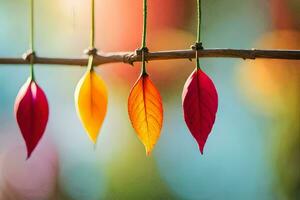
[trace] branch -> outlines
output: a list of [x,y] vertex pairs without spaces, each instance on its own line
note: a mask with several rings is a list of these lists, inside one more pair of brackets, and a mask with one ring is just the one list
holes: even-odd
[[[300,50],[258,50],[254,49],[250,50],[238,49],[204,49],[198,51],[198,57],[221,58],[230,58],[253,59],[263,58],[266,59],[279,59],[300,60]],[[97,54],[94,58],[94,65],[97,66],[102,64],[111,63],[125,63],[132,64],[135,62],[141,62],[141,55],[139,55],[135,52],[120,52],[102,53],[102,52]],[[157,60],[184,59],[194,59],[197,53],[193,50],[170,50],[172,51],[167,51],[149,52],[146,56],[146,61]],[[53,58],[41,57],[33,55],[33,63],[38,64],[68,65],[86,66],[88,62],[88,58]],[[0,64],[29,64],[31,59],[13,58],[0,58]]]

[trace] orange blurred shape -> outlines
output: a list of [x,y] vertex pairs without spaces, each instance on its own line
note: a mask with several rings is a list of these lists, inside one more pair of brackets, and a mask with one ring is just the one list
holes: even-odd
[[[178,80],[185,80],[193,70],[195,67],[195,63],[187,59],[180,59],[176,60],[172,60],[154,61],[148,63],[149,72],[158,84],[162,84],[166,87],[171,86],[178,85]],[[153,34],[149,36],[149,48],[151,51],[172,50],[189,49],[192,44],[194,44],[196,39],[194,35],[189,32],[177,29],[166,29],[157,31]]]
[[[108,51],[133,51],[141,47],[143,15],[143,2],[140,0],[112,0],[106,1],[102,0],[100,1],[96,1],[96,32],[97,36],[96,43],[99,50]],[[191,5],[191,1],[173,0],[152,0],[148,2],[148,18],[147,45],[152,52],[152,46],[157,46],[162,42],[164,43],[169,42],[170,44],[164,49],[170,49],[178,46],[178,41],[182,44],[184,39],[187,46],[183,45],[180,47],[189,48],[190,44],[186,38],[181,36],[177,37],[173,36],[169,37],[171,33],[163,35],[158,35],[157,31],[167,29],[177,29],[185,26],[183,25],[189,22],[189,16],[193,14],[190,10]],[[139,64],[135,64],[135,68],[133,70],[129,65],[121,64],[114,64],[106,67],[104,73],[108,73],[108,76],[116,80],[120,80],[123,82],[134,81],[140,71]],[[163,72],[161,76],[166,75]]]
[[[273,23],[276,29],[294,29],[299,20],[300,19],[295,17],[297,16],[294,16],[293,9],[294,5],[295,7],[296,2],[292,2],[295,0],[270,0],[270,10]],[[300,2],[297,3],[300,5]]]
[[[96,43],[96,47],[101,51],[107,52],[110,51],[133,51],[141,47],[143,23],[143,0],[95,0]],[[162,46],[164,49],[181,48],[189,48],[194,41],[190,34],[177,30],[185,26],[196,12],[193,8],[196,2],[189,0],[190,1],[176,0],[152,0],[148,2],[148,19],[147,44],[151,51],[153,46],[158,51]],[[90,2],[83,0],[62,0],[58,2],[63,9],[70,12],[67,14],[71,16],[74,23],[79,21],[81,26],[89,31],[90,9]],[[134,82],[139,73],[139,64],[135,64],[134,70],[130,65],[118,63],[119,64],[106,65],[103,73],[107,73],[107,75],[115,81],[129,81]],[[161,76],[170,73],[167,62],[159,69],[163,71]],[[82,17],[77,17],[83,14],[87,14],[84,17],[86,23],[83,21]],[[166,79],[173,79],[170,75]],[[172,66],[175,62],[170,62]],[[86,27],[82,24],[87,24]],[[160,68],[158,65],[156,68]]]
[[[243,94],[251,100],[262,112],[267,113],[288,111],[294,108],[299,100],[300,72],[300,61],[289,60],[263,59],[258,59],[254,61],[246,61],[240,68],[238,75],[238,79],[240,83]],[[264,35],[257,41],[258,48],[273,49],[300,49],[300,32],[289,30],[283,31],[275,31]]]
[[[99,43],[98,43],[102,50],[109,51],[132,50],[138,48],[141,44],[141,40],[143,16],[142,0],[108,0],[110,1],[103,0],[99,1],[96,1],[96,20],[97,34]],[[174,28],[183,27],[184,23],[187,23],[188,17],[191,13],[189,9],[190,5],[190,1],[174,0],[152,0],[148,2],[148,33],[165,28],[170,27]]]
[[[187,59],[183,60],[175,60],[153,61],[148,62],[147,67],[149,74],[158,85],[162,84],[166,87],[171,86],[178,84],[178,80],[186,78],[192,70],[195,64]],[[149,34],[148,43],[149,51],[169,50],[184,49],[188,49],[195,41],[195,36],[188,32],[182,30],[176,29],[162,29],[164,30],[155,31]],[[136,78],[140,72],[140,63],[135,63],[133,68],[127,64],[117,63],[119,64],[110,64],[105,66],[103,73],[107,73],[109,77],[126,82],[130,81],[133,82]]]

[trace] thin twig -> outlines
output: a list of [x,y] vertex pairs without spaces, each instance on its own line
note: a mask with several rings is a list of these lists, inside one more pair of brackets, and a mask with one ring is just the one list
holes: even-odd
[[[230,58],[253,59],[263,58],[266,59],[279,59],[300,60],[300,50],[258,50],[254,49],[250,50],[238,49],[204,49],[198,51],[198,57],[205,58]],[[136,54],[136,52],[117,52],[105,53],[99,52],[94,58],[94,65],[97,66],[102,64],[111,63],[125,63],[132,64],[135,62],[141,62],[141,56]],[[194,59],[196,55],[194,50],[173,50],[169,51],[150,52],[145,55],[147,61],[156,60],[186,59]],[[40,57],[33,54],[34,58],[33,60],[35,64],[71,65],[86,66],[88,62],[88,58],[54,58]],[[0,64],[30,64],[30,62],[21,58],[0,58]]]

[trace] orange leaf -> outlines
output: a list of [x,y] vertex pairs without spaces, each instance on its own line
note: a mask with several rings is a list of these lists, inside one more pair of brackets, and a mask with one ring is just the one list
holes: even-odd
[[139,138],[144,145],[146,150],[146,154],[149,155],[153,149],[156,143],[159,138],[162,126],[163,118],[163,113],[162,100],[159,92],[152,82],[147,74],[142,74],[133,87],[130,93],[128,101],[128,110],[130,119],[133,126]]

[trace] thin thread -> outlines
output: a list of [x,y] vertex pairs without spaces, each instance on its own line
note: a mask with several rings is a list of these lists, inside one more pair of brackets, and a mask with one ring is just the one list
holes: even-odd
[[94,48],[95,44],[95,5],[94,0],[91,0],[91,31],[90,35],[91,33],[90,38],[90,48]]
[[145,53],[146,45],[147,29],[147,0],[143,0],[143,26],[142,43],[142,74],[147,74],[146,69]]
[[[197,43],[200,43],[201,41],[201,25],[202,17],[201,4],[201,0],[197,0],[197,4],[198,18],[197,36]],[[196,61],[197,69],[200,69],[200,64],[198,56],[198,49],[196,49]]]
[[[91,22],[90,39],[90,49],[94,49],[95,45],[95,1],[93,0],[91,0]],[[93,65],[94,56],[90,54],[87,68],[88,71],[92,71],[94,66]]]
[[201,25],[202,17],[201,4],[201,0],[197,0],[197,4],[198,16],[198,20],[197,35],[197,42],[200,43],[201,41]]
[[147,0],[143,0],[143,28],[142,43],[142,48],[145,48],[146,47],[146,43],[147,29]]
[[[30,42],[29,46],[32,52],[34,53],[34,0],[30,0],[30,22],[31,20],[30,27],[31,25],[30,30]],[[31,57],[30,72],[30,76],[32,80],[35,80],[34,70],[33,57]],[[31,55],[34,56],[34,55],[35,54]]]

